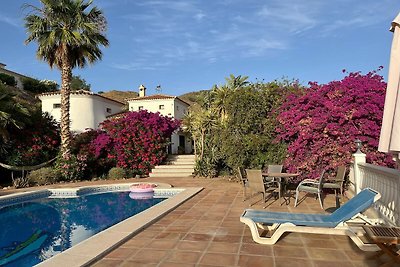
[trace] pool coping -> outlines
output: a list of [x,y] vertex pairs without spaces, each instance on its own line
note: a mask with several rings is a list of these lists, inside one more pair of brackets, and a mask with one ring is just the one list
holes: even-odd
[[159,190],[167,189],[171,189],[175,191],[182,191],[175,195],[138,214],[128,218],[85,240],[59,254],[56,255],[34,266],[42,267],[53,266],[66,266],[70,267],[79,266],[88,266],[120,245],[139,232],[165,215],[204,189],[203,187],[175,188],[165,187]]

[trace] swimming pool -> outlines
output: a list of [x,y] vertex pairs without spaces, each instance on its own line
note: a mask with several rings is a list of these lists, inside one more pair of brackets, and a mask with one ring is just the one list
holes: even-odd
[[[67,250],[69,258],[74,249],[75,245],[79,246],[83,243],[90,244],[90,240],[113,234],[118,236],[113,238],[116,245],[135,232],[143,228],[146,223],[128,230],[116,231],[125,227],[124,223],[132,222],[131,218],[142,220],[139,215],[131,216],[143,211],[152,206],[162,204],[168,197],[172,198],[186,190],[180,189],[156,189],[155,197],[150,199],[132,199],[127,191],[128,185],[120,185],[110,190],[110,186],[55,190],[46,190],[24,195],[23,197],[17,197],[0,200],[0,226],[0,265],[11,266],[31,266],[58,254],[60,254],[40,264],[44,265],[53,259],[62,258],[60,252]],[[113,247],[109,242],[105,242],[104,252]],[[100,232],[109,227],[113,230],[109,234]],[[103,251],[97,248],[93,248],[100,256]],[[94,258],[87,258],[84,262],[88,262]]]

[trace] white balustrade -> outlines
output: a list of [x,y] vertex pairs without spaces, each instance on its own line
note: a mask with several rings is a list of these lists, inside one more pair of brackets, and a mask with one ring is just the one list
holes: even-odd
[[388,223],[395,225],[400,225],[400,171],[398,170],[357,161],[354,164],[355,174],[355,186],[358,191],[368,187],[380,192],[382,196],[375,206],[375,207],[383,219]]

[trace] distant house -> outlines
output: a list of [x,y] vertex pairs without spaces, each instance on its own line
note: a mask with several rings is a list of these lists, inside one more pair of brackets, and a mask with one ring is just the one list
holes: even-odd
[[[190,104],[189,104],[178,97],[161,94],[158,94],[146,96],[146,89],[142,84],[139,88],[139,97],[126,99],[129,105],[129,111],[133,111],[146,110],[154,113],[158,112],[162,115],[176,119],[181,120],[188,111]],[[171,145],[169,148],[169,153],[175,154],[192,153],[193,147],[192,140],[189,134],[178,130],[171,137]]]
[[17,83],[17,87],[21,89],[23,89],[23,80],[26,79],[31,78],[26,76],[25,76],[21,74],[8,70],[5,68],[6,64],[0,63],[0,73],[3,73],[14,77]]
[[[87,128],[93,129],[97,129],[100,123],[104,121],[108,116],[123,112],[124,103],[87,91],[80,90],[78,91],[71,92],[70,99],[70,109],[71,131],[74,131],[78,133],[84,132]],[[42,112],[49,112],[59,123],[61,118],[61,96],[60,92],[47,92],[49,93],[44,93],[37,96],[42,102]]]

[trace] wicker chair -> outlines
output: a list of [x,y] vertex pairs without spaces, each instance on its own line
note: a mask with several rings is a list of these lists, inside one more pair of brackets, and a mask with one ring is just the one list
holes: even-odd
[[323,191],[323,182],[325,173],[325,169],[321,175],[319,179],[306,179],[304,180],[297,186],[296,191],[295,207],[296,207],[298,202],[299,192],[304,192],[309,193],[316,194],[319,200],[322,210],[323,208],[323,201],[322,197]]

